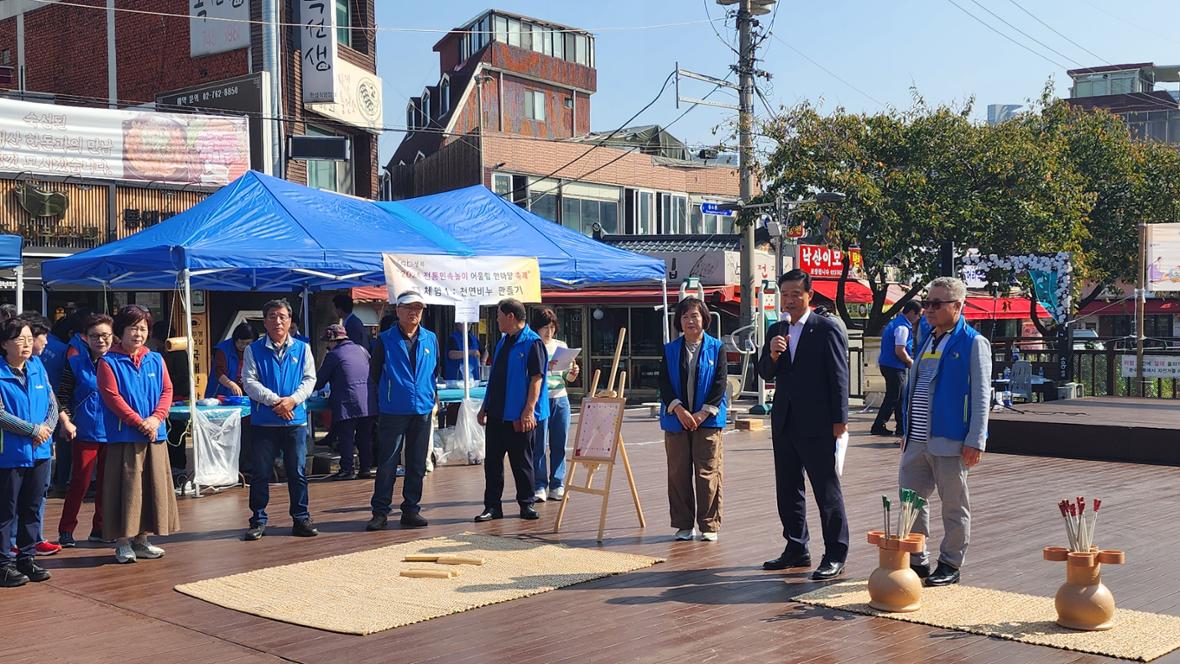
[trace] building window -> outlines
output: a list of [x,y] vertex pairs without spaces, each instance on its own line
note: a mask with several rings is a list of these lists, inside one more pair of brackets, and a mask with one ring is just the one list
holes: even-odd
[[502,196],[508,194],[512,191],[512,176],[509,174],[499,173],[495,173],[492,178],[493,190],[494,193]]
[[428,127],[432,119],[431,110],[431,97],[429,89],[425,89],[421,98],[422,102],[422,127]]
[[441,117],[447,114],[450,109],[450,88],[449,77],[445,75],[444,76],[439,85],[440,95],[440,103],[439,116]]
[[508,43],[508,21],[507,17],[497,16],[494,19],[494,37],[496,41],[503,43]]
[[527,90],[524,95],[525,109],[525,116],[529,119],[539,121],[545,121],[545,92],[539,91]]
[[406,113],[406,123],[407,129],[411,132],[417,128],[417,114],[412,100],[407,106]]
[[[320,160],[310,159],[306,161],[307,173],[307,186],[314,188],[341,193],[353,194],[353,169],[351,161]],[[306,134],[310,136],[338,136],[340,135],[308,125]]]
[[351,26],[352,28],[351,0],[335,0],[335,6],[337,30],[337,38],[340,45],[352,48]]
[[508,19],[507,26],[508,41],[506,42],[511,46],[515,46],[520,47],[522,44],[522,26],[520,21],[516,19]]
[[548,53],[552,48],[546,48],[545,44],[547,40],[548,33],[540,26],[535,24],[531,26],[532,39],[531,46],[533,51],[541,53]]
[[663,234],[684,234],[688,232],[687,208],[687,197],[683,195],[677,195],[661,193],[659,197],[659,215]]

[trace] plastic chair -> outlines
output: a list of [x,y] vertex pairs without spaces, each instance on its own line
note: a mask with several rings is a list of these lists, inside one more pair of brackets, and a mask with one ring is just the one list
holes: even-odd
[[1011,369],[1011,380],[1009,388],[1014,399],[1020,399],[1026,402],[1032,401],[1032,366],[1030,362],[1025,360],[1021,360],[1013,363]]

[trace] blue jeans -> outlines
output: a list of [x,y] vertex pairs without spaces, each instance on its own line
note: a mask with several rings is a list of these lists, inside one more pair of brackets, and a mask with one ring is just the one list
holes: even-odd
[[251,426],[252,460],[249,504],[252,514],[250,521],[251,526],[263,525],[267,523],[266,507],[269,501],[269,482],[274,462],[278,454],[282,453],[290,500],[290,514],[295,522],[309,519],[308,502],[308,484],[305,472],[305,461],[307,449],[307,426],[283,427]]
[[377,470],[371,505],[373,515],[388,516],[391,511],[392,497],[396,479],[396,469],[404,446],[405,456],[405,474],[402,494],[403,498],[400,508],[403,516],[420,512],[427,456],[429,449],[431,426],[431,414],[411,415],[393,415],[381,413],[378,419],[378,437],[375,456]]
[[[570,406],[568,397],[550,398],[550,415],[548,419],[539,423],[533,434],[533,463],[535,486],[536,491],[552,490],[562,487],[566,471],[566,446],[570,417]],[[549,452],[549,462],[546,468],[546,446]]]
[[19,548],[16,559],[32,559],[35,554],[35,546],[40,539],[41,529],[41,515],[44,507],[46,487],[48,483],[52,465],[50,459],[35,460],[33,467],[9,468],[0,469],[0,561],[11,561],[13,557],[11,551],[14,545]]

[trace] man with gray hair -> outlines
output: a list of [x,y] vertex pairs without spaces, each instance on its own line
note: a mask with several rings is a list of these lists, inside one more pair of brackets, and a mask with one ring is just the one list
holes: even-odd
[[[912,566],[928,587],[958,583],[970,534],[970,510],[967,480],[969,469],[979,462],[985,447],[990,403],[991,350],[989,341],[968,325],[962,315],[966,294],[965,282],[955,278],[941,277],[931,282],[923,305],[932,330],[920,341],[907,382],[904,398],[906,428],[899,471],[899,485],[928,500],[936,488],[942,503],[941,510],[944,532],[936,569],[931,574],[928,551],[923,551]],[[919,513],[912,531],[929,536],[929,511],[924,506]]]

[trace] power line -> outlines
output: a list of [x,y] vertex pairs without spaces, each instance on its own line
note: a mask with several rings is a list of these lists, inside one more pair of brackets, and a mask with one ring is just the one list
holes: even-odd
[[[621,26],[587,29],[565,28],[552,28],[539,30],[546,33],[592,33],[652,30],[703,24],[710,21],[696,20],[639,26]],[[350,26],[350,28],[369,32],[467,34],[493,34],[494,30],[464,30],[433,28],[422,28],[372,27]],[[205,16],[201,20],[241,24],[300,28],[304,27],[304,23],[278,22],[260,20]],[[193,18],[188,14],[114,7],[112,11],[141,15],[188,19]],[[46,6],[60,6],[95,10],[105,12],[109,9],[102,5],[90,5],[62,0],[32,0]]]
[[771,36],[792,51],[846,86],[883,108],[888,108],[889,106],[853,84],[812,58],[802,51],[787,42],[777,35],[772,33]]
[[[704,10],[711,28],[719,41],[734,53],[740,55],[737,49],[729,42],[725,40],[718,30],[715,23],[716,19],[712,18],[709,8],[709,0],[702,0],[704,8]],[[726,17],[723,16],[720,20],[725,21]]]
[[1068,70],[1068,67],[1037,51],[996,28],[973,14],[953,0],[946,0],[951,4],[968,16],[993,32],[1025,50],[1043,59],[1061,69]]
[[1058,31],[1014,0],[1009,0],[1009,2],[1049,30],[1074,46],[1084,51],[1098,60],[1104,62],[1108,61],[1080,44],[1074,41],[1066,35]]
[[970,1],[998,20],[1012,29],[1053,53],[1080,66],[1084,66],[1080,62],[1063,53],[1055,49],[1017,27],[982,4],[977,0]]

